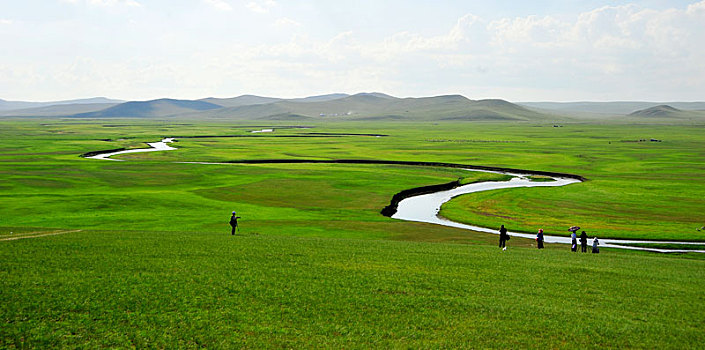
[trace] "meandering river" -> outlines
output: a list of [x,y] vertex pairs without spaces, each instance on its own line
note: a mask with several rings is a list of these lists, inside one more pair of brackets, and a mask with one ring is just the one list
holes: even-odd
[[[535,182],[530,180],[527,174],[503,173],[514,176],[511,180],[498,182],[483,182],[464,185],[450,190],[442,191],[410,197],[399,202],[396,213],[391,218],[403,220],[436,224],[494,234],[498,234],[498,228],[488,228],[460,223],[449,220],[438,215],[442,204],[459,195],[491,190],[522,187],[548,187],[563,186],[580,182],[579,180],[566,178],[554,177],[555,181],[547,182]],[[692,245],[700,245],[704,243],[694,242],[629,240],[602,238],[598,237],[599,247],[608,247],[659,252],[696,252],[705,253],[705,250],[689,250],[649,248],[629,246],[625,244],[669,244]],[[544,235],[545,243],[554,243],[571,244],[571,237]],[[531,234],[509,231],[509,235],[532,239],[536,238],[536,234]],[[591,248],[594,236],[587,241]]]
[[107,160],[116,161],[121,161],[123,160],[110,158],[115,155],[132,153],[151,152],[158,151],[175,150],[178,148],[171,147],[166,143],[172,143],[174,139],[172,138],[165,138],[158,142],[147,143],[151,148],[138,149],[124,150],[112,152],[102,153],[92,156],[86,158]]
[[[396,212],[391,218],[402,220],[435,224],[494,234],[498,234],[498,228],[488,228],[460,223],[449,220],[438,215],[442,204],[459,195],[491,190],[522,187],[549,187],[564,186],[580,182],[580,180],[569,178],[553,177],[554,181],[542,182],[531,181],[528,174],[487,171],[489,172],[506,174],[514,176],[511,180],[474,183],[461,186],[448,190],[413,196],[400,201]],[[668,253],[679,252],[692,252],[705,253],[705,250],[679,249],[663,249],[631,246],[627,244],[656,244],[701,245],[705,244],[701,242],[666,241],[624,240],[598,237],[600,247],[606,247]],[[115,155],[130,153],[174,150],[178,149],[166,144],[173,142],[174,138],[165,138],[159,142],[147,143],[152,148],[126,150],[102,153],[86,158],[117,161],[111,157]],[[552,243],[571,244],[571,237],[544,235],[545,243]],[[509,231],[510,235],[534,240],[536,234],[531,234]],[[196,164],[233,164],[231,163],[182,162]],[[592,246],[593,237],[587,242]],[[473,169],[467,171],[479,171]]]

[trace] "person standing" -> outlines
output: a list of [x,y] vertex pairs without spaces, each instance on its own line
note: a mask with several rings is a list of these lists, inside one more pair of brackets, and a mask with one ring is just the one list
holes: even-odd
[[577,236],[574,230],[571,234],[571,251],[573,252],[577,252]]
[[509,240],[509,235],[507,234],[507,230],[504,226],[502,224],[499,230],[500,234],[499,235],[499,247],[502,248],[504,249],[502,250],[506,250],[506,241]]
[[541,227],[538,231],[536,239],[538,249],[543,249],[544,247],[544,239],[543,230]]
[[580,238],[581,250],[582,253],[586,253],[587,251],[587,239],[588,239],[587,235],[585,231],[582,231]]
[[235,235],[237,229],[238,223],[238,219],[242,217],[236,216],[236,211],[233,211],[229,223],[230,224],[232,228],[231,235]]
[[596,236],[593,240],[592,249],[592,253],[599,253],[599,249],[598,245],[599,245],[598,239]]

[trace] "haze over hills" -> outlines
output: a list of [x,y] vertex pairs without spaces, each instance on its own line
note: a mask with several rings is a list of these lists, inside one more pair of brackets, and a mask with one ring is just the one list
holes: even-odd
[[[705,111],[681,110],[672,106],[648,102],[576,102],[566,103],[544,102],[525,102],[520,105],[499,99],[471,100],[461,95],[449,95],[414,98],[400,98],[377,92],[351,95],[339,93],[290,99],[245,95],[232,98],[207,98],[196,100],[181,100],[165,98],[147,101],[134,101],[117,103],[110,99],[98,98],[53,102],[13,102],[3,101],[5,108],[30,105],[34,107],[0,111],[0,116],[13,117],[125,118],[182,118],[240,120],[387,120],[410,121],[548,121],[575,120],[585,118],[610,118],[617,116],[631,120],[646,120],[705,119]],[[705,102],[682,102],[673,104],[689,109],[705,109]]]
[[[264,97],[253,95],[243,95],[233,98],[217,98],[211,97],[198,100],[203,101],[219,105],[225,107],[235,107],[251,105],[257,105],[278,102],[287,100],[287,99],[268,97]],[[320,102],[343,98],[349,96],[348,94],[337,93],[331,94],[300,98],[288,99],[288,101],[299,102]]]
[[705,110],[705,102],[656,102],[634,101],[595,102],[586,102],[519,102],[518,104],[526,107],[543,110],[567,113],[582,113],[595,114],[618,115],[626,115],[636,111],[645,109],[661,105],[667,105],[684,110]]
[[303,99],[281,100],[270,103],[237,106],[181,115],[185,117],[201,117],[238,120],[256,120],[319,119],[372,120],[530,120],[546,119],[544,115],[502,100],[487,100],[473,101],[459,95],[454,95],[418,98],[399,98],[379,93],[362,93],[354,95],[328,95]]
[[118,105],[115,103],[79,103],[77,104],[62,104],[31,108],[0,111],[0,116],[31,117],[37,116],[52,117],[60,117],[82,113],[96,112]]
[[339,93],[335,93],[333,94],[321,95],[317,96],[313,96],[302,98],[289,99],[291,100],[289,101],[302,102],[321,102],[326,101],[333,100],[346,97],[350,95],[347,94]]
[[98,111],[73,115],[73,117],[90,118],[113,117],[160,117],[176,115],[196,111],[203,111],[223,108],[222,106],[203,101],[182,100],[170,99],[158,99],[149,101],[133,101],[120,104]]
[[701,111],[686,111],[679,109],[673,107],[669,105],[658,105],[656,106],[632,112],[627,116],[630,117],[642,118],[661,119],[688,119],[696,117],[705,115],[705,112]]
[[244,95],[232,98],[208,98],[197,100],[160,99],[147,101],[135,101],[106,105],[81,105],[77,104],[10,111],[6,111],[0,114],[6,116],[56,116],[80,118],[155,118],[174,117],[208,119],[245,120],[306,120],[310,119],[327,120],[454,120],[477,121],[506,120],[544,120],[548,116],[503,100],[472,100],[460,95],[452,95],[416,98],[399,98],[378,92],[350,95],[340,93],[289,99]]
[[202,101],[218,105],[224,107],[236,107],[250,105],[255,105],[271,103],[283,100],[278,98],[254,96],[256,95],[243,95],[238,97],[230,98],[215,98],[211,97],[199,100]]
[[8,101],[0,99],[0,111],[14,110],[35,108],[51,106],[62,105],[98,104],[112,104],[110,105],[126,102],[122,100],[111,99],[103,97],[96,97],[92,98],[47,102],[37,102],[15,101]]

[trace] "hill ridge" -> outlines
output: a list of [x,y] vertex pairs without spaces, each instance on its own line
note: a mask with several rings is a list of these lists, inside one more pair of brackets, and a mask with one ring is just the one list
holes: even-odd
[[[287,99],[246,94],[231,98],[222,98],[210,97],[197,100],[185,100],[169,98],[162,98],[144,101],[131,101],[105,106],[93,106],[52,108],[46,111],[36,111],[69,117],[84,118],[151,118],[160,117],[207,118],[234,120],[300,120],[305,119],[318,120],[371,120],[420,121],[447,120],[466,121],[508,121],[545,120],[548,116],[501,99],[472,100],[459,94],[452,94],[422,97],[407,97],[401,98],[378,92],[362,92],[351,95],[339,93]],[[73,114],[68,112],[73,109]]]
[[158,117],[174,115],[197,111],[202,111],[222,108],[222,106],[203,101],[186,100],[182,100],[167,98],[144,101],[131,101],[119,104],[96,112],[82,113],[74,115],[76,117]]
[[666,104],[663,104],[655,106],[649,108],[638,110],[631,113],[627,116],[635,117],[664,118],[670,118],[677,117],[683,111]]

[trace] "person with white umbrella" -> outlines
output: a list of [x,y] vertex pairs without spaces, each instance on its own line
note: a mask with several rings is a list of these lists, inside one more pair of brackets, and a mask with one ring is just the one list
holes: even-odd
[[568,229],[571,233],[571,251],[573,252],[577,252],[577,236],[575,232],[581,228],[578,226],[572,226]]

